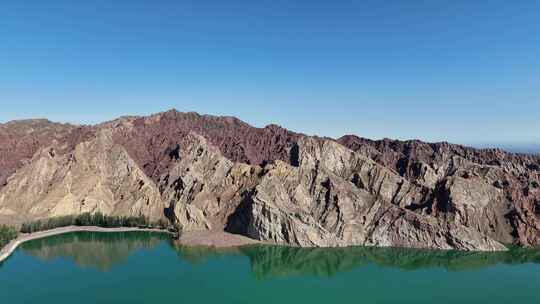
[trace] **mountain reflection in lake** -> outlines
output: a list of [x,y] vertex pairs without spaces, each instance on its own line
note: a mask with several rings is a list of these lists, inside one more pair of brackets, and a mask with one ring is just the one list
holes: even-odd
[[79,304],[112,303],[231,303],[239,304],[302,303],[318,304],[339,303],[384,303],[422,304],[485,303],[496,304],[519,303],[540,303],[539,289],[540,275],[540,252],[536,250],[515,249],[505,252],[486,253],[361,247],[339,248],[295,248],[275,246],[256,246],[222,249],[180,246],[171,241],[167,234],[133,232],[121,233],[103,233],[81,232],[56,236],[24,243],[0,268],[0,293],[3,303],[42,303],[69,304],[75,301]]
[[529,263],[540,264],[540,250],[514,248],[505,252],[494,252],[490,253],[424,250],[389,248],[357,247],[339,248],[304,248],[260,245],[235,248],[219,249],[179,246],[170,241],[167,234],[143,232],[105,233],[79,232],[55,236],[26,243],[19,249],[24,253],[44,261],[52,261],[58,258],[68,258],[80,267],[94,268],[103,271],[109,271],[116,265],[126,262],[131,254],[143,249],[151,249],[161,244],[175,250],[180,259],[193,265],[201,265],[217,258],[231,256],[247,257],[252,272],[257,279],[264,279],[278,277],[301,276],[332,277],[342,272],[346,272],[369,265],[407,270],[418,270],[430,268],[441,268],[451,271],[475,270],[500,264],[511,265]]
[[395,248],[356,247],[338,248],[306,248],[275,246],[249,246],[236,249],[219,249],[184,247],[176,248],[180,257],[188,261],[198,263],[216,256],[234,254],[247,256],[250,260],[251,270],[257,278],[285,277],[290,276],[309,276],[331,277],[341,272],[345,272],[371,264],[383,267],[398,268],[402,270],[417,270],[436,267],[444,268],[449,271],[458,271],[473,270],[499,264],[511,264],[540,263],[540,250],[535,250],[515,248],[506,252],[494,252],[490,253],[424,250]]
[[94,268],[104,271],[110,270],[113,266],[125,262],[132,253],[142,249],[150,249],[155,247],[160,243],[169,239],[169,236],[163,233],[143,232],[121,232],[109,233],[87,232],[77,232],[53,236],[24,243],[21,245],[20,250],[26,254],[36,257],[43,261],[51,261],[60,257],[73,260],[78,267]]

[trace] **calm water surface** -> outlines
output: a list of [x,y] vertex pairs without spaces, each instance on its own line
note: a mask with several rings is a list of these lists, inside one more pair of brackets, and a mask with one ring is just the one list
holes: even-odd
[[82,232],[56,236],[26,243],[0,266],[0,293],[1,303],[237,303],[501,303],[540,303],[540,251],[517,249],[502,253],[465,253],[442,251],[367,248],[359,247],[335,249],[309,249],[268,246],[256,246],[224,250],[178,247],[171,243],[166,235],[140,232],[106,234]]

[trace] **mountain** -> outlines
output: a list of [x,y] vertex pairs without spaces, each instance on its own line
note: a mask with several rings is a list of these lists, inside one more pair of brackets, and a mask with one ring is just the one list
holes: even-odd
[[362,245],[492,251],[505,249],[504,243],[525,246],[540,246],[540,156],[509,153],[499,149],[477,149],[445,143],[425,143],[420,141],[372,140],[350,135],[336,139],[307,136],[273,125],[262,128],[255,128],[233,117],[219,117],[171,110],[146,117],[124,117],[94,126],[76,126],[40,120],[18,121],[0,125],[0,223],[17,224],[27,221],[56,216],[100,211],[112,215],[144,215],[153,220],[163,219],[180,223],[188,230],[223,230],[274,243],[301,246],[339,246]]

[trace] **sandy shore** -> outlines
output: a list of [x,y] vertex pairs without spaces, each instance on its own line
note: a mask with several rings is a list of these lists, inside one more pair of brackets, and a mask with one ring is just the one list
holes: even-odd
[[27,234],[22,234],[17,238],[11,241],[5,246],[0,250],[0,262],[4,261],[7,258],[12,254],[19,245],[23,243],[31,240],[38,239],[61,234],[73,232],[119,232],[142,231],[158,232],[165,233],[169,233],[167,230],[157,229],[137,228],[133,227],[105,228],[95,226],[69,226],[43,231]]
[[202,246],[220,248],[236,247],[241,246],[253,244],[259,244],[262,242],[243,236],[229,233],[222,231],[184,231],[178,241],[181,245],[192,246]]

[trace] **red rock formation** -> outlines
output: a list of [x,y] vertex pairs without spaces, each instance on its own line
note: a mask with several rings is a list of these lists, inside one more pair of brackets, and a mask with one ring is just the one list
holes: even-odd
[[263,128],[255,128],[233,117],[219,117],[194,113],[182,113],[174,110],[146,117],[120,119],[108,124],[115,130],[115,140],[126,148],[131,155],[150,177],[154,179],[158,178],[170,164],[174,160],[178,157],[178,150],[182,148],[183,141],[188,133],[193,132],[202,136],[210,143],[219,149],[224,156],[233,161],[254,165],[262,165],[276,161],[277,159],[289,162],[289,150],[301,135],[287,130],[276,125],[270,125]]

